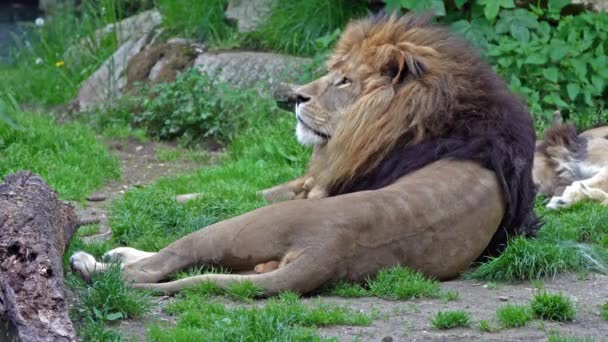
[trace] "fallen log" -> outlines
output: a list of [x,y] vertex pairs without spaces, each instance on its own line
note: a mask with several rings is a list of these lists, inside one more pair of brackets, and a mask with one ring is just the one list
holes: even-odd
[[59,200],[56,193],[41,178],[25,171],[4,177],[4,183],[0,184],[0,341],[75,341],[76,337],[74,329],[68,315],[68,310],[62,265],[62,257],[78,225],[78,219],[72,206]]

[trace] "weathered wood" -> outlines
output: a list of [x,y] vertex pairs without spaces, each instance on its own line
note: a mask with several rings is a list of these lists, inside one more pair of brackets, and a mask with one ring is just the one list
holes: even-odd
[[62,265],[62,257],[77,227],[78,219],[72,206],[59,200],[56,193],[39,177],[25,171],[4,177],[4,183],[0,184],[0,341],[76,341],[75,332],[68,315],[68,310]]

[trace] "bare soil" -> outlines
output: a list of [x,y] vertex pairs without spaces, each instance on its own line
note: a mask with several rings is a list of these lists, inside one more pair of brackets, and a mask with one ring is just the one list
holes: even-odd
[[[455,280],[442,283],[443,290],[457,291],[460,299],[453,301],[444,301],[440,299],[423,299],[403,301],[391,301],[375,298],[350,299],[324,296],[323,300],[348,306],[352,309],[368,313],[374,311],[380,314],[371,326],[336,326],[319,329],[320,335],[342,341],[535,341],[546,341],[551,334],[572,337],[593,337],[595,341],[608,341],[608,323],[599,316],[601,305],[608,300],[608,276],[596,274],[584,275],[568,274],[544,281],[544,288],[550,292],[560,292],[571,297],[576,306],[576,316],[573,321],[564,323],[541,321],[533,321],[525,328],[503,329],[493,332],[483,332],[479,330],[479,320],[487,320],[495,327],[499,327],[496,316],[496,308],[508,304],[528,304],[536,291],[532,283],[499,284],[495,287],[484,282],[469,280]],[[100,218],[101,228],[99,234],[88,238],[97,239],[108,238],[110,233],[107,223],[106,207],[113,200],[123,195],[129,188],[144,185],[160,177],[172,175],[205,165],[189,161],[179,160],[168,162],[159,161],[156,155],[156,148],[167,145],[151,142],[144,143],[134,140],[109,142],[111,150],[118,155],[123,179],[112,182],[89,198],[106,198],[102,201],[89,201],[84,208],[79,208],[79,216],[86,218]],[[157,305],[140,321],[124,320],[115,326],[127,341],[142,341],[146,339],[147,327],[154,324],[173,325],[176,318],[162,313],[162,308],[174,299],[170,297],[156,297]],[[431,326],[430,321],[439,310],[464,310],[470,313],[473,321],[470,327],[447,330],[439,330]],[[228,305],[248,305],[228,302]],[[254,305],[263,305],[263,301],[259,301]]]

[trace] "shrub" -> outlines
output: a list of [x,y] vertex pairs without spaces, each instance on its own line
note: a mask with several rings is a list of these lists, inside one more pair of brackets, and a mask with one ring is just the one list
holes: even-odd
[[450,329],[458,327],[468,327],[471,322],[470,316],[467,312],[460,310],[456,310],[452,311],[439,311],[436,315],[431,321],[431,323],[435,328],[440,329]]
[[550,294],[544,291],[538,291],[535,295],[530,305],[533,313],[538,318],[557,321],[563,321],[572,320],[575,314],[575,310],[571,301],[569,298],[561,294]]
[[498,319],[502,326],[508,328],[512,328],[524,326],[532,319],[532,315],[529,308],[525,306],[517,305],[505,305],[505,306],[498,308],[496,312]]
[[143,91],[144,95],[140,99],[141,111],[134,119],[135,123],[145,127],[149,135],[161,139],[172,139],[179,138],[186,144],[197,142],[201,139],[211,142],[225,142],[234,136],[235,132],[262,115],[275,112],[276,108],[273,102],[261,100],[257,92],[250,90],[237,90],[215,81],[207,75],[199,72],[194,68],[187,72],[180,74],[173,83],[159,84],[152,88]]

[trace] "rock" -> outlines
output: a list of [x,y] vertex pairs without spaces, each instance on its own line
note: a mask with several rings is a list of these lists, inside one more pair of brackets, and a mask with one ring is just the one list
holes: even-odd
[[189,194],[183,194],[175,196],[174,199],[177,203],[185,203],[189,201],[196,200],[204,197],[204,194],[202,193],[191,193]]
[[230,0],[225,15],[228,20],[236,22],[239,31],[244,33],[253,31],[263,23],[268,17],[271,11],[273,3],[273,0]]
[[202,72],[216,76],[218,80],[236,87],[247,88],[255,87],[262,93],[272,95],[281,82],[294,82],[298,80],[307,65],[311,63],[311,59],[278,54],[261,52],[248,52],[225,52],[213,53],[211,52],[200,54],[194,62],[194,66]]
[[122,45],[128,41],[136,40],[152,32],[162,24],[162,15],[156,10],[148,10],[133,16],[126,18],[119,22],[106,25],[106,26],[96,31],[95,37],[98,41],[105,36],[114,32],[116,34],[118,45]]
[[608,11],[608,0],[573,0],[572,3],[582,5],[587,8],[594,11],[599,12],[604,12]]
[[154,84],[173,81],[176,77],[178,73],[182,72],[190,68],[198,54],[203,53],[207,48],[203,45],[179,39],[172,39],[166,43],[153,44],[140,51],[129,61],[126,73],[127,77],[127,82],[126,91],[134,90],[135,83],[146,84]]
[[127,83],[125,73],[129,61],[146,46],[149,36],[145,36],[135,40],[130,40],[125,43],[107,60],[103,63],[101,67],[90,76],[82,85],[74,102],[75,107],[82,111],[88,111],[99,107],[105,103],[110,104],[122,96]]
[[501,301],[508,301],[509,299],[509,297],[505,296],[500,296],[497,298]]

